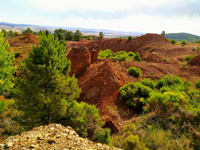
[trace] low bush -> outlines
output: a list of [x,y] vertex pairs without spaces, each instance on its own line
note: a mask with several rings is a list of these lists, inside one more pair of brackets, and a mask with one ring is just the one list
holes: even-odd
[[160,89],[161,87],[166,86],[171,86],[176,84],[180,84],[178,85],[183,84],[182,78],[181,80],[179,77],[175,77],[167,75],[165,77],[161,79],[156,82],[156,88]]
[[156,84],[153,80],[149,79],[148,79],[144,78],[146,79],[141,80],[141,84],[142,84],[151,88],[151,89],[155,89],[156,85]]
[[128,40],[132,40],[134,38],[132,36],[128,36]]
[[175,45],[177,42],[176,40],[172,39],[171,38],[170,42]]
[[66,112],[66,116],[61,119],[61,124],[65,125],[66,126],[70,126],[81,136],[85,138],[90,138],[88,139],[94,140],[98,142],[102,142],[104,143],[109,144],[111,138],[110,135],[110,129],[105,128],[104,130],[102,127],[104,124],[103,120],[102,122],[101,120],[98,109],[94,106],[83,102],[79,103],[75,101],[72,103],[71,103]]
[[141,112],[145,103],[145,99],[146,99],[151,95],[149,94],[153,91],[152,90],[151,88],[140,83],[129,83],[123,86],[119,89],[120,99],[125,101],[127,105],[133,108],[138,112]]
[[109,49],[105,49],[107,50],[100,50],[99,55],[98,53],[98,57],[99,61],[101,59],[116,59],[121,62],[122,61],[127,61],[125,60],[132,61],[136,61],[141,62],[141,58],[139,53],[136,53],[136,54],[132,52],[128,52],[128,53],[124,51],[119,51],[115,53],[114,53]]
[[134,56],[135,56],[135,53],[131,52],[128,52],[129,57]]
[[138,52],[132,57],[134,57],[134,61],[136,61],[141,62],[141,58],[139,53]]
[[196,88],[200,89],[200,80],[196,81],[195,80],[195,84]]
[[98,54],[98,59],[108,58],[112,58],[113,56],[113,52],[109,49],[105,49],[107,50],[100,50]]
[[127,70],[128,72],[128,74],[137,78],[138,78],[142,75],[142,71],[139,69],[141,68],[131,67]]
[[189,62],[197,55],[192,54],[194,55],[189,55],[184,58],[185,61]]

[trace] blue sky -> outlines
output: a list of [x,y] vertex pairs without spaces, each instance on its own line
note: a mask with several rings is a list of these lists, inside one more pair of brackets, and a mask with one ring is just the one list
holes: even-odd
[[99,1],[91,0],[0,0],[0,22],[20,23],[41,25],[48,26],[80,27],[89,28],[106,29],[126,31],[136,31],[154,33],[161,33],[163,29],[167,33],[178,32],[187,32],[195,34],[200,35],[200,0],[103,0]]

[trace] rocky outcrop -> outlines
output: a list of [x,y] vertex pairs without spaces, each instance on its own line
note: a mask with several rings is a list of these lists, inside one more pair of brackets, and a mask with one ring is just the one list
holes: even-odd
[[46,149],[57,150],[69,150],[67,149],[76,150],[86,150],[90,149],[101,150],[120,150],[117,148],[111,147],[104,144],[96,143],[90,141],[86,139],[79,137],[79,135],[70,127],[66,127],[62,126],[59,124],[49,124],[49,125],[37,127],[28,132],[24,132],[20,135],[12,136],[3,141],[4,142],[0,144],[0,148],[3,149],[29,149],[42,150]]
[[98,45],[94,45],[89,48],[83,45],[79,46],[74,46],[71,50],[67,56],[71,61],[71,70],[70,75],[72,76],[74,73],[76,77],[78,77],[82,75],[92,63],[96,63],[97,62],[97,58],[99,50],[100,50]]

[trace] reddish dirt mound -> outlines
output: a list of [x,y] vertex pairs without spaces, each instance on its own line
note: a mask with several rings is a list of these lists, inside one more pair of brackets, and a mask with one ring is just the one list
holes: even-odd
[[93,45],[92,47],[88,48],[87,47],[83,45],[84,46],[74,46],[71,50],[67,56],[71,61],[71,70],[70,75],[72,76],[74,73],[76,77],[78,77],[84,73],[90,65],[97,62],[97,57],[99,50],[100,50],[98,45]]
[[27,34],[23,34],[21,35],[8,40],[11,47],[19,47],[26,46],[28,44],[37,44],[39,43],[38,38],[34,35],[30,33],[25,33]]
[[116,132],[117,129],[120,130],[119,124],[118,126],[116,122],[119,121],[120,117],[119,118],[118,110],[116,110],[116,106],[115,101],[117,97],[119,88],[127,82],[130,81],[124,75],[117,71],[117,69],[108,61],[99,64],[91,67],[80,77],[78,82],[80,87],[82,90],[82,92],[78,101],[82,101],[86,102],[90,104],[96,105],[96,106],[100,111],[100,113],[105,121],[108,122],[107,125],[112,125],[113,132]]
[[38,44],[38,38],[34,35],[30,33],[25,33],[23,37],[20,39],[22,40],[26,43],[29,43]]
[[200,54],[196,56],[188,63],[191,65],[200,66]]
[[90,46],[94,44],[98,44],[102,50],[109,49],[110,49],[115,52],[123,50],[128,52],[131,51],[135,52],[136,51],[142,47],[149,45],[159,46],[164,45],[171,45],[171,43],[164,37],[160,35],[156,34],[148,34],[132,39],[134,40],[130,40],[132,41],[125,39],[121,41],[118,39],[117,38],[113,39],[104,39],[96,40],[91,42],[84,40],[85,41],[81,41],[74,43],[75,42],[69,43],[71,46],[78,45],[83,45]]

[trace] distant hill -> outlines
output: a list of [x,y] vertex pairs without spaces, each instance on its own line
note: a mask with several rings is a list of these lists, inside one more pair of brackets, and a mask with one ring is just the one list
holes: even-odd
[[184,41],[185,39],[185,41],[190,43],[195,42],[200,40],[200,36],[195,35],[187,33],[168,33],[170,34],[166,34],[166,37],[169,39],[173,39],[177,41]]
[[119,31],[103,29],[92,29],[77,27],[67,27],[45,26],[36,25],[24,24],[17,24],[4,22],[0,22],[0,30],[3,29],[10,30],[14,30],[18,32],[22,32],[24,30],[28,27],[32,29],[34,31],[38,32],[39,30],[43,30],[47,29],[48,30],[52,33],[54,33],[54,30],[60,28],[72,31],[76,31],[76,29],[79,29],[83,34],[84,35],[99,35],[99,32],[103,32],[105,38],[114,38],[122,36],[130,36],[128,35],[136,36],[140,36],[142,34],[146,34],[143,32],[134,32],[136,31],[131,32]]

